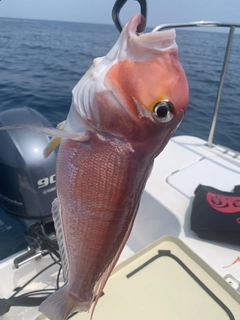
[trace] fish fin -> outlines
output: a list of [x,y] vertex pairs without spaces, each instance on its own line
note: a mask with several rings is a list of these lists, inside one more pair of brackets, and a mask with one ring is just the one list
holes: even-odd
[[[59,137],[55,137],[53,138],[52,138],[46,147],[43,151],[44,158],[47,158],[52,152],[60,143],[61,142],[61,138]],[[64,130],[66,120],[62,122],[57,125],[57,129]]]
[[66,120],[65,120],[61,122],[57,125],[57,128],[63,130],[65,126]]
[[93,314],[97,303],[102,293],[104,287],[108,279],[118,260],[127,241],[131,232],[133,225],[137,212],[138,211],[139,203],[138,203],[134,211],[129,225],[122,242],[116,254],[111,262],[98,281],[95,286],[93,293],[93,300],[95,297],[95,301],[93,301],[93,303],[91,313],[90,320],[92,320]]
[[38,133],[53,137],[65,138],[74,140],[82,142],[85,142],[90,140],[91,135],[90,131],[78,132],[73,132],[62,130],[58,128],[54,128],[46,127],[35,125],[29,125],[25,124],[27,125],[15,125],[0,127],[0,130],[5,130],[16,129],[25,128],[30,129]]
[[39,311],[41,312],[47,317],[52,320],[66,320],[71,315],[75,312],[77,312],[88,311],[90,304],[91,303],[87,301],[79,302],[79,300],[73,298],[75,297],[68,294],[67,285],[65,285],[56,292],[51,295],[45,300],[43,301],[39,307]]
[[62,227],[61,212],[61,208],[60,203],[58,198],[55,198],[52,204],[52,215],[58,243],[61,260],[63,271],[63,277],[65,282],[67,281],[69,272],[69,267],[68,258],[64,236],[63,228]]
[[59,137],[55,137],[53,138],[52,138],[46,147],[45,149],[44,147],[43,154],[44,158],[46,159],[53,151],[60,143],[61,142],[61,138]]

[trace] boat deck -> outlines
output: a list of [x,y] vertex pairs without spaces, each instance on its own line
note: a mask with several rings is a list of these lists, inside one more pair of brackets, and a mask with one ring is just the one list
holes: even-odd
[[134,228],[128,243],[129,248],[136,251],[160,237],[167,235],[171,235],[179,238],[195,252],[216,271],[223,277],[229,273],[240,282],[240,263],[227,268],[223,267],[230,265],[240,254],[240,245],[233,245],[200,239],[197,234],[190,229],[190,219],[194,195],[194,191],[199,184],[211,186],[221,190],[229,192],[233,190],[234,186],[240,184],[240,159],[239,155],[232,151],[219,146],[209,148],[204,140],[195,137],[187,136],[177,136],[172,139],[162,153],[155,161],[154,167],[151,175],[147,183],[138,214],[135,223]]

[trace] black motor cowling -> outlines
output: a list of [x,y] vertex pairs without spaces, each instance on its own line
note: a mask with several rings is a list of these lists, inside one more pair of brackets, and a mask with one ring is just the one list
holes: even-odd
[[[5,131],[0,131],[0,144],[1,148],[0,155],[0,206],[5,210],[24,219],[32,219],[47,222],[51,221],[51,206],[52,202],[56,196],[55,173],[56,169],[56,151],[51,154],[47,159],[43,159],[43,150],[49,142],[49,137],[39,134],[27,128],[13,129]],[[17,125],[23,125],[28,124],[48,127],[52,127],[47,119],[37,111],[27,107],[16,109],[7,110],[0,113],[0,126]]]

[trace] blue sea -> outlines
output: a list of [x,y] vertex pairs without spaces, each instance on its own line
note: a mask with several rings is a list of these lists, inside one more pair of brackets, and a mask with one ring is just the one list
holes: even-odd
[[[105,55],[117,40],[119,33],[113,25],[107,25],[45,21],[16,19],[0,18],[0,111],[27,106],[39,111],[55,126],[66,118],[71,102],[71,90],[90,66],[95,57]],[[185,70],[188,79],[190,90],[190,102],[186,116],[176,133],[177,135],[184,134],[198,136],[207,140],[209,133],[225,51],[228,35],[223,33],[177,30],[177,41],[179,48],[179,58]],[[240,64],[239,60],[240,44],[240,35],[235,35],[232,51],[221,102],[214,142],[225,145],[240,152]],[[10,246],[2,246],[3,250],[0,259],[27,246],[23,236],[24,230],[19,222],[15,222],[15,229],[11,228],[12,219],[1,210],[0,215],[0,227],[1,243],[8,243]]]
[[[105,55],[118,38],[118,32],[113,25],[105,25],[49,21],[31,20],[0,18],[0,111],[12,108],[28,106],[37,110],[46,116],[54,126],[66,118],[71,102],[71,90],[89,67],[95,57]],[[179,48],[179,57],[188,78],[190,89],[190,102],[186,116],[176,133],[194,135],[207,139],[211,123],[228,35],[223,33],[177,30],[177,41]],[[235,35],[232,51],[221,102],[214,143],[224,144],[233,149],[240,151],[240,65],[239,61],[240,43],[240,35]]]

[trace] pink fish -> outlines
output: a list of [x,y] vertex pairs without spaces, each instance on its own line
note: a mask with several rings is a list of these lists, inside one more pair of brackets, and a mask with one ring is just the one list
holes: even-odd
[[[58,198],[54,200],[52,209],[66,282],[64,286],[44,301],[39,310],[52,320],[67,319],[73,312],[88,311],[92,306],[92,314],[104,287],[119,257],[130,234],[137,212],[142,192],[152,168],[154,159],[164,148],[183,118],[187,107],[189,95],[185,73],[178,60],[178,50],[175,40],[175,30],[141,34],[137,33],[137,27],[141,20],[141,15],[135,15],[124,28],[117,42],[106,56],[95,60],[92,66],[75,87],[73,91],[72,104],[66,122],[60,124],[58,129],[50,129],[42,132],[50,132],[62,138],[57,161],[57,190]],[[46,150],[46,155],[56,146],[59,141],[55,137]]]

